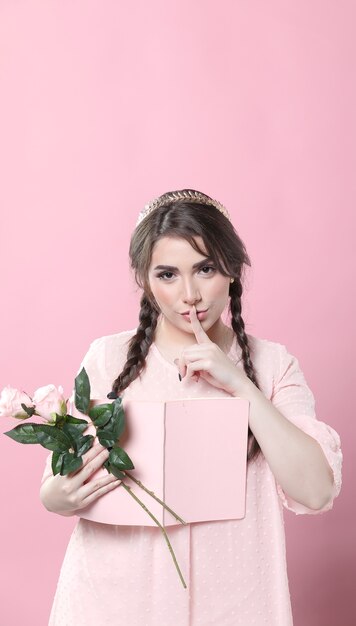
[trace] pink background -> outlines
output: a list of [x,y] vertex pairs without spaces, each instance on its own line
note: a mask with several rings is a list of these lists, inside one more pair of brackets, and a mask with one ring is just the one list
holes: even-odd
[[[290,586],[296,626],[351,626],[354,622],[355,532],[352,478],[354,459],[354,379],[352,375],[355,309],[355,53],[355,4],[351,1],[188,1],[84,2],[3,0],[0,4],[0,78],[1,328],[1,390],[7,383],[30,392],[47,383],[63,384],[68,396],[80,361],[93,338],[137,326],[139,295],[128,267],[128,245],[140,209],[152,198],[168,190],[190,187],[202,190],[226,205],[251,257],[244,295],[244,316],[247,332],[285,344],[297,357],[316,398],[317,416],[340,432],[344,455],[343,488],[333,510],[321,516],[297,516],[285,511]],[[1,435],[1,592],[2,624],[46,625],[65,548],[77,518],[66,518],[47,512],[39,500],[39,488],[47,450],[39,446],[23,446]],[[14,422],[3,422],[1,433],[15,426]]]

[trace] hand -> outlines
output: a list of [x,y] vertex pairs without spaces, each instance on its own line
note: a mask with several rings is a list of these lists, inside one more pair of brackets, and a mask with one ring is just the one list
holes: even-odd
[[109,456],[109,451],[100,444],[92,446],[83,456],[83,465],[76,471],[63,476],[59,474],[53,475],[47,478],[41,487],[40,492],[40,498],[46,509],[52,512],[64,515],[74,515],[76,511],[85,507],[102,495],[113,489],[122,482],[110,473],[96,480],[89,480],[91,475],[99,469]]
[[197,344],[184,348],[180,357],[174,361],[177,365],[179,372],[183,378],[199,380],[200,376],[213,386],[224,390],[232,394],[236,394],[238,389],[241,388],[247,377],[244,371],[240,371],[227,355],[210,339],[204,330],[197,316],[195,307],[193,306],[190,315],[191,324],[197,341]]

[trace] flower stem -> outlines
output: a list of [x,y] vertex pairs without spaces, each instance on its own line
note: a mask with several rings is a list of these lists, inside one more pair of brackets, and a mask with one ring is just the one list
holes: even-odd
[[123,473],[134,481],[134,482],[148,493],[157,501],[176,518],[176,520],[181,522],[182,524],[186,525],[187,523],[177,514],[164,502],[157,496],[155,495],[153,491],[151,491],[143,485],[141,481],[134,477],[129,473],[126,471]]
[[175,554],[172,547],[164,527],[160,523],[157,518],[153,515],[141,500],[133,493],[131,488],[122,481],[121,484],[128,492],[142,507],[150,516],[161,529],[164,535],[164,537],[167,543],[177,570],[181,580],[184,588],[188,588],[187,587],[176,559]]

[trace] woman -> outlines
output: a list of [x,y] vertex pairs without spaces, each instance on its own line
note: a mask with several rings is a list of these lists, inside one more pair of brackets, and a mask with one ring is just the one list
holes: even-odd
[[[244,396],[250,402],[246,494],[246,514],[244,518],[169,526],[168,533],[188,589],[182,587],[159,528],[146,526],[116,526],[79,519],[70,539],[58,582],[49,624],[55,626],[121,624],[127,626],[236,626],[288,626],[293,624],[286,567],[283,507],[299,514],[319,514],[330,509],[340,490],[342,457],[338,432],[315,417],[313,394],[307,385],[296,358],[281,344],[246,334],[241,313],[242,272],[250,260],[224,206],[202,193],[190,189],[167,193],[148,204],[141,213],[131,240],[129,254],[136,282],[143,290],[138,328],[94,339],[78,371],[85,366],[90,378],[93,397],[170,400],[188,397]],[[65,515],[72,514],[121,483],[110,475],[99,481],[84,482],[104,463],[108,453],[100,446],[89,451],[80,470],[68,476],[51,475],[49,455],[42,481],[41,499],[48,510]],[[231,315],[231,327],[224,324],[221,316],[227,304]]]

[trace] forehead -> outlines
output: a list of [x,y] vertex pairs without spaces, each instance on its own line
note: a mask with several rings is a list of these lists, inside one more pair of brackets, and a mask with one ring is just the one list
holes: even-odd
[[201,254],[196,250],[192,246],[186,239],[179,237],[170,237],[163,237],[156,242],[152,250],[151,265],[155,264],[158,262],[162,263],[167,262],[181,262],[189,257],[189,260],[193,259],[198,260],[202,259],[209,254],[208,253],[204,244],[202,237],[196,235],[194,238],[198,246],[203,252],[205,254]]

